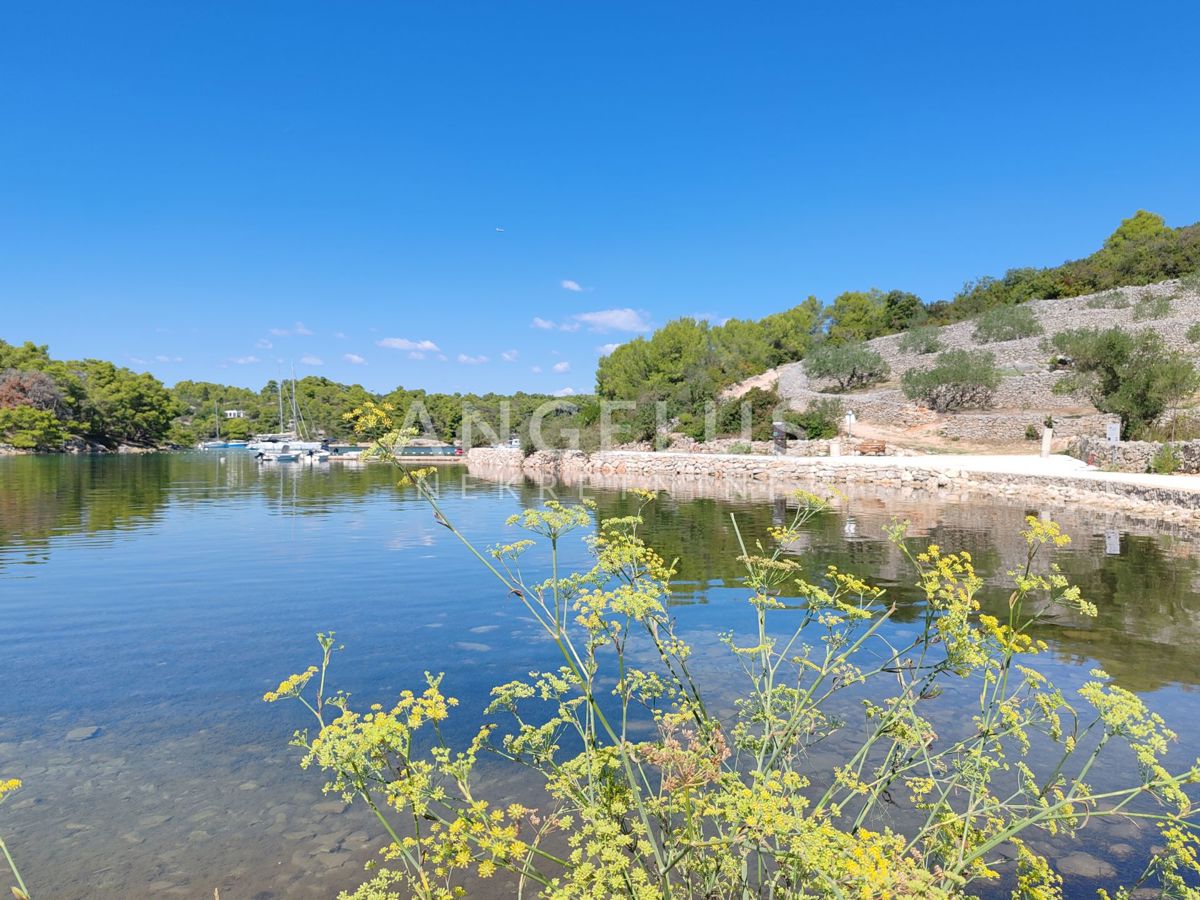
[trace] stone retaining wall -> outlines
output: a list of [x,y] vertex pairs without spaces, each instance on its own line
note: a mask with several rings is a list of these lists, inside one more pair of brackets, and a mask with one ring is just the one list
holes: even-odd
[[1041,504],[1083,504],[1121,512],[1138,519],[1200,525],[1200,491],[1062,476],[1044,476],[945,469],[910,458],[903,463],[862,465],[819,458],[697,455],[616,451],[600,452],[590,455],[577,451],[536,453],[525,459],[518,450],[478,448],[470,450],[466,460],[472,474],[482,475],[517,471],[537,477],[549,477],[570,483],[617,475],[629,480],[632,486],[669,489],[672,478],[766,483],[781,491],[822,486],[897,489],[907,492],[925,491],[970,493]]
[[[1082,436],[1072,441],[1066,451],[1073,457],[1086,461],[1092,461],[1096,466],[1110,467],[1119,471],[1144,473],[1150,470],[1151,461],[1164,445],[1160,442],[1122,441],[1114,445],[1101,438]],[[1185,474],[1200,474],[1200,441],[1171,442],[1179,461],[1178,473]]]

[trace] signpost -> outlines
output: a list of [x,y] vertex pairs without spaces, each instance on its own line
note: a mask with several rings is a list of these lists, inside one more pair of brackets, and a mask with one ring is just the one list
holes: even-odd
[[848,439],[853,437],[853,427],[856,421],[856,417],[853,411],[848,411],[845,416],[846,429],[847,437]]
[[1111,456],[1110,463],[1113,468],[1116,468],[1117,445],[1120,440],[1120,422],[1109,422],[1106,426],[1106,436],[1110,449]]
[[774,455],[785,455],[787,448],[787,426],[785,422],[775,421],[772,425],[773,451]]

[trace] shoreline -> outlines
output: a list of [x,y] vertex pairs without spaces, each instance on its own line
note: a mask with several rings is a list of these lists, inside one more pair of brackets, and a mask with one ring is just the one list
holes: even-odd
[[778,493],[817,486],[878,488],[941,496],[965,494],[1055,505],[1085,505],[1103,511],[1120,513],[1139,520],[1200,528],[1200,476],[1140,474],[1102,471],[1071,457],[1059,455],[964,455],[815,457],[706,454],[612,450],[586,454],[579,451],[539,452],[525,458],[519,449],[473,448],[464,458],[471,474],[485,477],[517,473],[571,483],[599,479],[620,479],[644,488],[668,487],[667,482],[677,479],[718,484],[752,483]]

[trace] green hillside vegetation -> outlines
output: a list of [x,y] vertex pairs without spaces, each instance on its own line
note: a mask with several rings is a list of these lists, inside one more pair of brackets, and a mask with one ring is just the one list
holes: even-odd
[[[1013,308],[1032,299],[1072,297],[1185,276],[1200,270],[1200,223],[1171,229],[1158,214],[1140,210],[1123,222],[1094,254],[1055,267],[1010,269],[1002,278],[987,276],[968,283],[951,300],[928,303],[907,290],[846,290],[824,308],[814,296],[788,311],[758,320],[731,320],[717,327],[688,317],[672,321],[650,335],[621,345],[599,363],[596,392],[603,399],[666,403],[668,418],[677,420],[681,430],[697,437],[702,430],[705,406],[730,385],[779,365],[804,359],[819,348],[822,360],[843,358],[833,347],[854,345],[889,334],[906,333],[903,350],[931,354],[939,349],[934,326],[975,318],[979,343],[1009,340],[1039,333],[1040,328],[1027,311]],[[881,372],[866,379],[853,378],[843,388],[860,387],[888,376]],[[1145,312],[1148,318],[1162,313],[1162,302]]]

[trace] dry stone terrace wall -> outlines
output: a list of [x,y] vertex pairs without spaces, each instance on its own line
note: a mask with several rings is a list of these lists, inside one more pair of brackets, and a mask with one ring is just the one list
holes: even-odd
[[[1072,441],[1067,451],[1073,457],[1102,466],[1110,466],[1120,471],[1131,472],[1147,472],[1150,468],[1151,461],[1163,446],[1160,442],[1123,441],[1113,445],[1102,439],[1091,437],[1081,437]],[[1200,474],[1200,441],[1172,442],[1179,464],[1178,472],[1182,474]]]
[[507,471],[560,480],[569,483],[616,476],[648,489],[667,488],[674,479],[762,483],[781,493],[794,488],[838,487],[898,490],[905,493],[926,492],[972,494],[1054,506],[1081,504],[1125,514],[1134,520],[1173,523],[1200,528],[1200,491],[1062,476],[1022,475],[940,468],[934,456],[926,464],[919,458],[906,458],[903,462],[862,465],[852,459],[713,455],[615,451],[603,451],[589,455],[578,451],[541,452],[524,459],[519,450],[474,448],[466,455],[470,473],[486,477]]
[[[1187,340],[1187,329],[1200,320],[1200,294],[1185,289],[1175,280],[1148,286],[1116,289],[1128,305],[1122,309],[1088,307],[1095,295],[1074,298],[1031,301],[1023,306],[1035,314],[1044,334],[1018,340],[980,345],[973,340],[975,322],[967,321],[941,327],[937,334],[944,350],[982,350],[993,353],[1004,377],[995,395],[991,420],[969,418],[977,413],[959,413],[940,417],[907,399],[897,387],[888,386],[844,394],[828,394],[829,384],[809,379],[802,362],[787,364],[751,380],[760,386],[775,385],[783,399],[794,409],[805,409],[814,399],[836,396],[863,421],[891,427],[907,428],[941,420],[945,436],[965,440],[1013,440],[1022,438],[1027,424],[1039,425],[1046,412],[1055,413],[1055,431],[1059,436],[1102,435],[1108,418],[1100,416],[1085,396],[1055,394],[1052,389],[1064,374],[1048,370],[1051,352],[1045,344],[1057,333],[1079,327],[1107,328],[1116,326],[1131,331],[1151,329],[1162,335],[1167,347],[1200,356],[1200,346]],[[889,364],[894,385],[906,370],[932,368],[937,354],[912,354],[900,350],[902,335],[890,335],[867,342]],[[1140,297],[1173,296],[1169,317],[1138,322],[1133,319],[1134,305]],[[727,395],[738,396],[741,387],[734,387]]]

